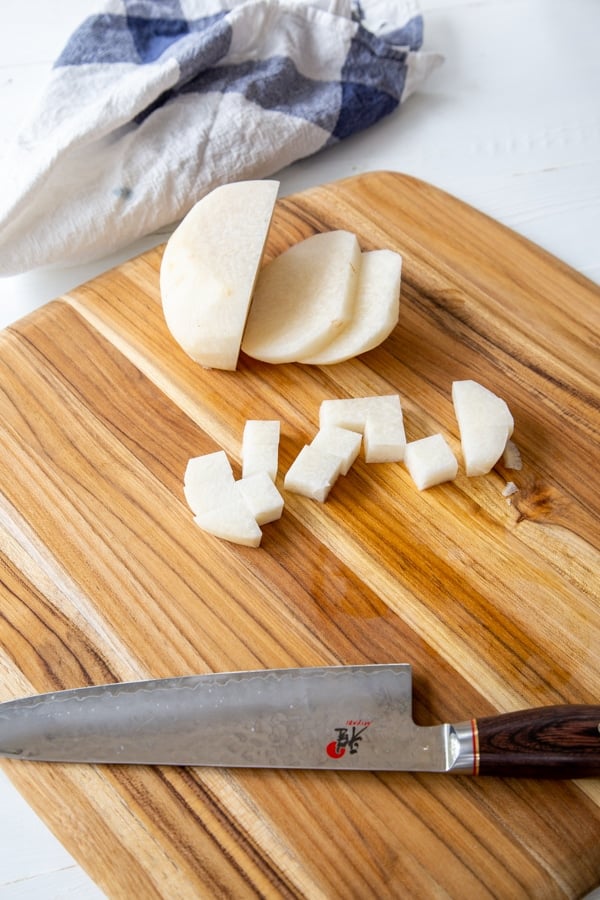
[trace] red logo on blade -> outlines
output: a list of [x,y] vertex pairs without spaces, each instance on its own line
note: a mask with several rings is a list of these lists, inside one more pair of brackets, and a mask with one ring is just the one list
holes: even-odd
[[370,721],[358,720],[348,720],[345,726],[333,729],[337,735],[337,739],[326,745],[326,752],[329,757],[333,759],[339,759],[344,756],[347,749],[351,755],[357,753],[363,734],[371,723]]
[[338,741],[332,741],[327,745],[326,749],[327,755],[334,759],[338,759],[345,755],[345,747],[338,748]]

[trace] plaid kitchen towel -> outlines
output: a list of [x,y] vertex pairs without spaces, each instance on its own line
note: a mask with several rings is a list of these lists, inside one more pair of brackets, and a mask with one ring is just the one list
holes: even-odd
[[223,182],[270,176],[285,166],[369,126],[398,107],[441,60],[439,54],[421,52],[422,18],[412,0],[169,0],[110,0],[75,31],[55,64],[35,114],[16,139],[14,154],[3,166],[6,182],[0,189],[0,274],[12,274],[47,264],[71,264],[98,258],[179,220],[202,195]]

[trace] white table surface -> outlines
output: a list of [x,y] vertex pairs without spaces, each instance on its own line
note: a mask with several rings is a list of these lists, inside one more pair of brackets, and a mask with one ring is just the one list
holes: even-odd
[[[447,62],[403,108],[373,128],[279,173],[282,195],[342,177],[382,168],[411,174],[441,187],[524,235],[600,284],[600,8],[598,0],[421,0],[425,19],[425,48],[443,51]],[[24,116],[32,109],[46,75],[73,28],[96,6],[91,0],[2,0],[0,39],[0,159]],[[0,769],[0,899],[7,900],[70,898],[85,900],[104,896],[32,811]],[[0,280],[0,327],[4,327],[40,305],[166,238],[165,233],[152,235],[118,254],[83,267],[35,271]]]

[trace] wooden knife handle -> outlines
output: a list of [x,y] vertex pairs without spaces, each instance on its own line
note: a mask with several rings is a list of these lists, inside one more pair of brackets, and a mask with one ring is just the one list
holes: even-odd
[[561,705],[525,710],[473,720],[474,774],[513,777],[581,778],[588,777],[600,777],[600,706],[586,705]]

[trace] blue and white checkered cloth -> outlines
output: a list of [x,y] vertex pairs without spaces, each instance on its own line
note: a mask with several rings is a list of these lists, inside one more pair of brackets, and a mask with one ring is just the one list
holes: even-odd
[[271,176],[284,167],[373,124],[396,109],[442,59],[438,54],[421,52],[422,18],[412,0],[171,0],[111,0],[77,28],[55,64],[36,113],[17,138],[11,163],[5,167],[6,183],[0,190],[0,274],[15,274],[41,265],[78,263],[103,256],[178,221],[202,195],[223,182]]

